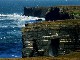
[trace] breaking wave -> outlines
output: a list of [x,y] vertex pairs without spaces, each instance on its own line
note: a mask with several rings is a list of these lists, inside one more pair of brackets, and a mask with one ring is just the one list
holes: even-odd
[[[36,20],[40,19],[45,20],[44,18],[35,17],[31,16],[24,16],[19,14],[13,13],[15,14],[0,14],[0,19],[1,23],[0,21],[0,27],[20,27],[24,27],[26,23],[30,23],[35,21]],[[8,22],[9,20],[9,24]],[[3,21],[4,21],[4,22],[3,23]],[[11,21],[11,22],[10,23],[10,21]],[[4,25],[3,26],[3,24],[4,24]],[[6,26],[6,25],[7,25],[8,26]]]
[[46,20],[43,18],[35,17],[31,16],[27,17],[29,16],[24,16],[19,14],[13,13],[15,14],[0,14],[0,20],[3,20],[7,19],[12,20],[10,19],[19,20],[24,20],[28,21],[31,20],[35,20],[39,19]]

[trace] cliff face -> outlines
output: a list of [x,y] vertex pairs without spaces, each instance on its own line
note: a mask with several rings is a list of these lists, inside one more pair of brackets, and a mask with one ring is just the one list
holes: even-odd
[[60,20],[73,19],[80,19],[80,12],[79,14],[80,10],[79,8],[80,6],[56,6],[54,7],[24,7],[24,14],[22,15],[29,16],[40,17],[44,17],[46,21],[52,21],[55,20],[53,21]]
[[22,57],[30,57],[45,56],[56,56],[62,54],[70,53],[70,51],[74,51],[80,49],[80,42],[79,44],[80,40],[79,42],[80,36],[80,20],[69,20],[59,21],[60,20],[53,22],[52,21],[46,22],[48,21],[40,22],[36,23],[28,24],[22,29],[22,36],[23,46],[22,53]]
[[48,8],[46,7],[24,7],[24,14],[25,16],[29,16],[40,17],[44,17],[46,12],[47,12]]

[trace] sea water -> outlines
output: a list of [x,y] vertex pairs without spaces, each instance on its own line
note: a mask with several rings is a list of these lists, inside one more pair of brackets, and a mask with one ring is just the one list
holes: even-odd
[[25,24],[28,23],[35,21],[37,18],[38,17],[34,17],[28,16],[30,17],[26,16],[22,16],[23,14],[23,9],[25,4],[26,7],[25,2],[26,1],[19,1],[15,0],[17,1],[9,0],[11,1],[7,0],[2,1],[4,0],[0,0],[0,58],[21,58],[22,56],[22,45],[23,47],[22,42],[22,30],[21,32],[22,27],[25,27]]
[[9,58],[14,57],[22,57],[22,30],[21,32],[22,27],[25,27],[25,24],[32,22],[36,22],[34,21],[39,18],[35,17],[33,17],[29,16],[31,17],[26,16],[22,16],[17,14],[0,14],[0,56],[1,58],[4,57],[8,58],[9,56]]

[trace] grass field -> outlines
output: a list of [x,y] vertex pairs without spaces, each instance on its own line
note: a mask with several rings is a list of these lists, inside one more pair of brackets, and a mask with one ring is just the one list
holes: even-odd
[[80,52],[71,52],[70,54],[58,56],[59,57],[44,57],[46,56],[40,57],[34,57],[22,58],[1,58],[0,60],[80,60]]

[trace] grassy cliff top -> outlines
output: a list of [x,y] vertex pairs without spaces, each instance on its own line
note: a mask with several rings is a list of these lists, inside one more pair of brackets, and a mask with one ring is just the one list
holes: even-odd
[[59,29],[61,27],[68,27],[78,25],[80,25],[80,19],[72,19],[74,20],[70,19],[72,20],[68,19],[70,20],[63,20],[51,21],[42,21],[44,22],[31,23],[26,26],[21,30],[23,31],[27,31],[37,29],[43,29],[48,28],[55,29]]
[[80,58],[80,52],[72,52],[69,54],[59,56],[57,57],[69,58]]
[[70,19],[68,20],[63,20],[51,21],[45,21],[41,22],[33,23],[28,24],[28,26],[33,26],[37,25],[35,26],[42,25],[71,25],[80,24],[80,19]]
[[1,58],[0,60],[80,60],[80,52],[73,52],[69,54],[56,57],[44,57],[46,56],[40,57],[33,57],[21,58]]

